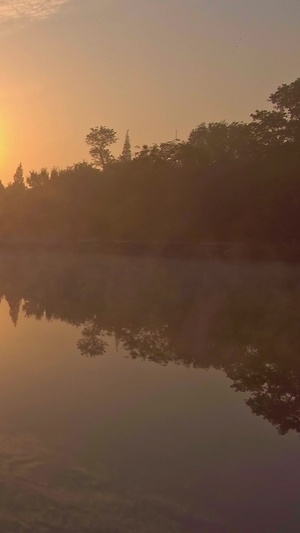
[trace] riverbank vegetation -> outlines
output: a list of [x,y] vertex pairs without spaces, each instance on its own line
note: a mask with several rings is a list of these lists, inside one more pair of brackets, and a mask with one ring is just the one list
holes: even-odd
[[0,240],[5,243],[12,241],[34,242],[127,241],[200,244],[205,243],[284,243],[294,247],[299,239],[300,214],[300,77],[294,83],[280,86],[268,99],[273,106],[272,110],[256,110],[249,123],[232,122],[201,123],[192,130],[187,141],[174,140],[163,143],[140,147],[133,155],[128,131],[120,157],[112,156],[111,147],[116,140],[116,131],[103,126],[92,128],[86,138],[92,162],[81,162],[64,169],[32,171],[25,177],[20,163],[10,184],[0,187]]

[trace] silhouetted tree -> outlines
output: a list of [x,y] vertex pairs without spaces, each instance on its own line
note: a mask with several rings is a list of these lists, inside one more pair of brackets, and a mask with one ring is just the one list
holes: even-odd
[[24,177],[24,173],[22,163],[20,163],[17,168],[13,177],[13,184],[19,186],[23,187],[25,186]]
[[86,143],[91,147],[89,151],[92,158],[95,166],[103,170],[106,166],[114,160],[114,158],[109,149],[109,147],[117,141],[116,132],[112,129],[108,128],[104,126],[99,127],[91,128],[90,133],[86,137]]
[[256,142],[256,149],[263,147],[275,148],[286,143],[300,142],[300,78],[288,85],[286,84],[281,85],[275,92],[271,94],[268,100],[274,105],[275,110],[271,111],[262,110],[258,111],[251,115],[253,122],[251,125],[251,131]]
[[255,151],[260,151],[266,147],[276,146],[284,144],[290,138],[287,138],[287,119],[283,111],[268,111],[264,110],[258,111],[251,115],[253,121],[250,126],[253,139],[252,149]]
[[282,111],[287,115],[289,119],[293,119],[300,120],[300,78],[297,78],[295,81],[289,84],[284,84],[278,87],[276,91],[269,96],[269,101],[272,102],[276,109]]
[[300,143],[300,77],[291,83],[279,86],[275,93],[271,94],[269,99],[278,111],[284,113],[288,120],[287,131],[288,136],[295,142]]
[[50,178],[48,170],[46,168],[42,168],[39,173],[34,170],[30,171],[29,175],[26,180],[29,187],[40,187],[44,186],[48,183]]
[[207,124],[202,123],[194,129],[191,132],[188,140],[191,145],[200,149],[206,154],[210,162],[214,163],[226,159],[234,159],[248,155],[250,151],[250,132],[249,127],[247,124],[240,122],[234,122],[230,124],[224,121]]

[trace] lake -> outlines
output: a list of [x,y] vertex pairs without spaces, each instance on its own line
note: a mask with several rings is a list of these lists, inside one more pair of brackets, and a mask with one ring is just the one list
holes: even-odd
[[0,438],[1,470],[0,529],[4,532],[106,533],[123,532],[268,533],[299,532],[300,528],[300,265],[275,262],[230,262],[167,258],[103,256],[96,254],[34,252],[28,253],[14,251],[0,254],[1,331],[0,340]]

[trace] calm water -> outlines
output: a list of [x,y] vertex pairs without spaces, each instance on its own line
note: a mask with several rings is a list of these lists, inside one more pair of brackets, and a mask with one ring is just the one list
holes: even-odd
[[49,254],[23,254],[14,252],[0,255],[1,332],[0,339],[0,470],[0,530],[4,532],[111,533],[115,532],[292,533],[300,529],[300,266],[276,263],[236,264],[232,263]]

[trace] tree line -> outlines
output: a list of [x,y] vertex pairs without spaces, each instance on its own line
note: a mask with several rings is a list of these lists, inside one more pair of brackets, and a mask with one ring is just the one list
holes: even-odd
[[140,146],[133,155],[128,130],[120,157],[112,155],[112,147],[117,140],[117,134],[113,129],[102,126],[92,128],[86,137],[92,163],[82,161],[64,169],[32,170],[25,179],[21,163],[7,187],[0,185],[0,239],[5,242],[12,240],[55,242],[102,241],[179,242],[198,244],[205,242],[262,243],[288,243],[295,246],[299,239],[300,215],[300,77],[291,83],[281,85],[269,98],[273,110],[255,110],[249,123],[239,122],[225,122],[201,123],[191,131],[187,141],[173,140],[158,144]]

